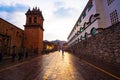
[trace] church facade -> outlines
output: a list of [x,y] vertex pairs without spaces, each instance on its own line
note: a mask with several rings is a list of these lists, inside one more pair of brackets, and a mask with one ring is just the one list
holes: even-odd
[[5,55],[11,55],[14,51],[16,54],[21,52],[22,53],[28,52],[29,54],[33,54],[33,53],[37,54],[42,52],[43,48],[43,34],[44,30],[43,27],[43,23],[44,19],[41,11],[36,7],[37,8],[33,8],[31,11],[30,9],[26,12],[25,16],[26,14],[26,24],[24,26],[24,30],[23,30],[12,24],[1,18],[0,19],[0,52],[2,52],[4,56]]

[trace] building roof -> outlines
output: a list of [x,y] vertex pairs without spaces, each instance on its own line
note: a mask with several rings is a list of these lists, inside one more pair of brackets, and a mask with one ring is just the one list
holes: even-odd
[[9,22],[1,18],[0,19],[1,20],[13,26],[15,27],[13,28],[16,28],[23,31],[23,30]]

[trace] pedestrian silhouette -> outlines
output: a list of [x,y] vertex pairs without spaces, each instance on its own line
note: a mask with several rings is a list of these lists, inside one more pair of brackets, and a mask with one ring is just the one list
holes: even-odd
[[28,52],[25,53],[25,58],[28,58]]
[[12,53],[12,62],[16,61],[15,60],[16,54],[14,53]]
[[22,56],[22,53],[20,51],[18,54],[18,57],[19,55],[18,60],[21,60]]
[[64,56],[64,48],[62,46],[62,56]]

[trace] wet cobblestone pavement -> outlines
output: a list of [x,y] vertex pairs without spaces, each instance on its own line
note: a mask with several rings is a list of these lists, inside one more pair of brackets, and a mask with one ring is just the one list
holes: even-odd
[[0,80],[119,80],[115,78],[99,70],[98,70],[92,66],[91,66],[86,62],[85,61],[74,56],[66,52],[65,52],[63,57],[62,54],[62,53],[57,51],[58,52],[50,53],[50,54],[37,57],[34,58],[17,64],[1,69],[0,70]]

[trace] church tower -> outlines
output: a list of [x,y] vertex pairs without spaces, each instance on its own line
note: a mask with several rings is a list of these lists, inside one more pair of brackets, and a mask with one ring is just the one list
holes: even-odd
[[42,13],[39,9],[40,8],[35,7],[37,8],[33,8],[33,10],[30,10],[30,9],[26,12],[25,16],[26,14],[26,24],[24,26],[25,29],[24,34],[25,35],[24,40],[25,48],[26,52],[31,53],[38,54],[36,53],[41,53],[41,52],[43,49],[43,31],[44,31],[43,27],[43,23],[44,19]]

